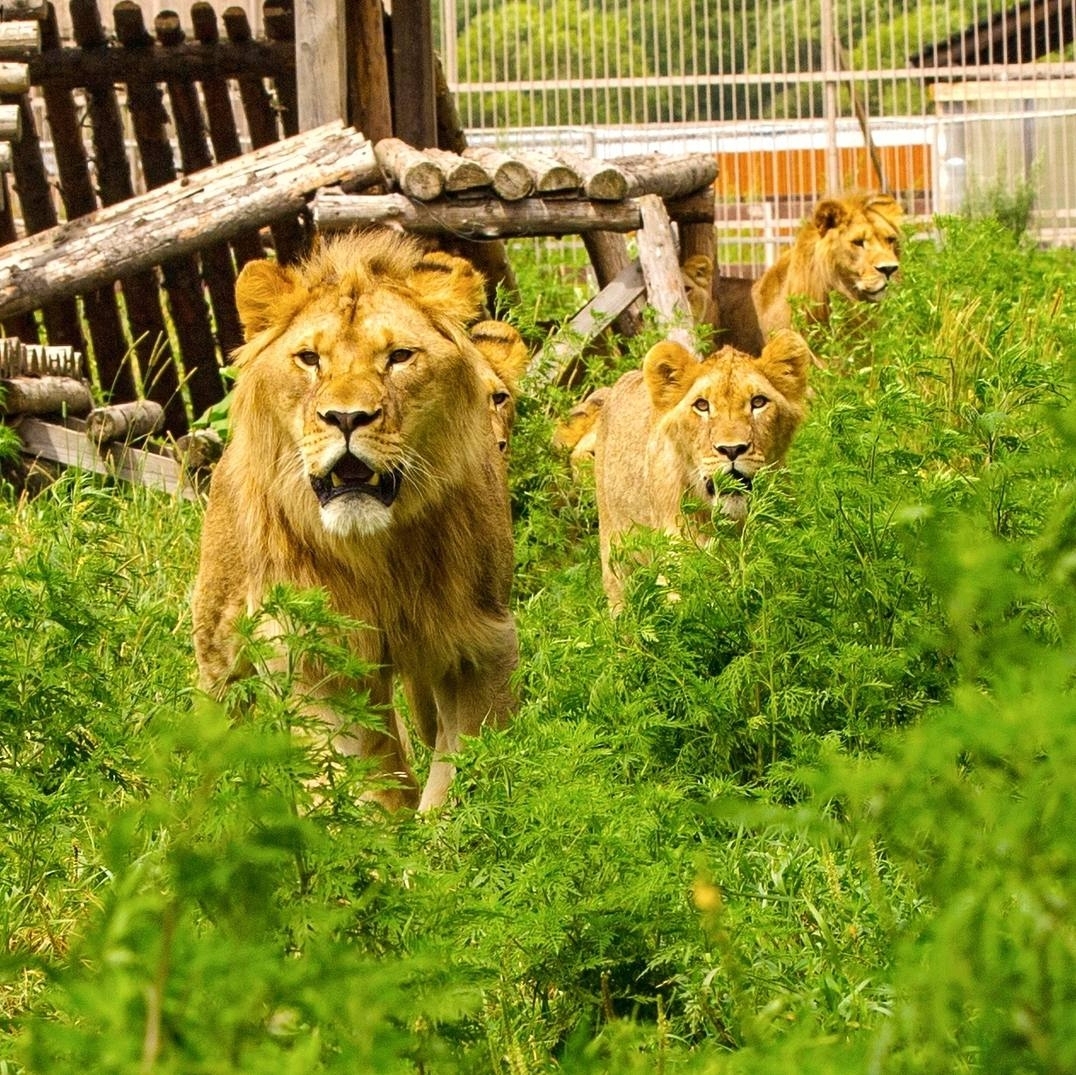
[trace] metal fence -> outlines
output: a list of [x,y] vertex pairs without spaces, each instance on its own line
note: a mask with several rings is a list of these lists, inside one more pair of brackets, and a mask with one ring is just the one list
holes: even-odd
[[1029,230],[1045,243],[1076,242],[1076,0],[1037,0],[1007,5],[995,0],[959,0],[897,3],[880,0],[440,0],[441,62],[472,142],[571,147],[604,157],[646,151],[714,152],[718,159],[718,221],[723,267],[751,271],[770,260],[817,197],[844,189],[888,189],[916,216],[990,208],[1027,216]]

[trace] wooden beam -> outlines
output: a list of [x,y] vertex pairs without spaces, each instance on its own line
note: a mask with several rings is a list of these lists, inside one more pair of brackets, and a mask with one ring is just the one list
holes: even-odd
[[391,25],[392,75],[392,92],[394,135],[417,149],[436,148],[438,135],[436,113],[436,83],[431,8],[430,0],[393,0]]
[[[593,202],[585,198],[525,199],[515,202],[506,202],[493,197],[462,201],[415,202],[402,195],[349,195],[326,189],[319,191],[312,202],[316,227],[326,231],[341,230],[378,223],[395,223],[417,234],[473,239],[496,239],[519,236],[580,234],[590,230],[625,232],[638,230],[644,224],[638,200],[615,202]],[[713,197],[711,191],[670,203],[667,209],[671,218],[678,221],[701,222],[713,219]]]
[[666,337],[680,343],[690,351],[697,351],[693,330],[694,320],[687,298],[677,252],[677,245],[672,230],[670,217],[661,198],[649,193],[638,200],[644,224],[637,235],[640,262],[645,282],[648,302],[657,312],[660,326]]
[[119,277],[158,264],[175,255],[200,251],[241,233],[304,210],[310,194],[325,185],[347,181],[377,182],[381,177],[372,145],[360,134],[338,122],[271,145],[159,187],[147,193],[5,246],[0,268],[0,319],[41,306],[43,302],[91,290]]

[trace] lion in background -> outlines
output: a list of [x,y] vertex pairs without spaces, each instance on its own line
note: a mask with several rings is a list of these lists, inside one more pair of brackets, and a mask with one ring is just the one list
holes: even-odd
[[[477,346],[466,330],[481,316],[484,280],[466,260],[425,253],[416,240],[381,228],[326,241],[299,267],[282,267],[268,260],[246,264],[237,281],[236,298],[246,343],[237,351],[231,439],[213,475],[193,601],[194,641],[201,687],[218,695],[229,680],[252,671],[240,666],[236,619],[258,609],[273,584],[325,589],[333,609],[365,625],[347,640],[356,656],[375,670],[358,682],[326,682],[317,666],[301,669],[304,706],[325,722],[327,739],[339,752],[367,757],[391,785],[369,793],[387,807],[434,807],[445,801],[454,771],[448,757],[486,724],[500,725],[516,705],[510,683],[519,650],[508,603],[513,571],[513,543],[505,469],[492,426],[487,372],[500,347]],[[406,733],[391,709],[394,675],[401,679],[417,733],[434,754],[421,797],[409,762]],[[345,727],[326,699],[340,690],[369,693],[370,702],[387,715],[383,728]]]
[[717,276],[714,283],[716,341],[758,356],[768,338],[775,331],[792,326],[793,302],[803,301],[808,321],[823,322],[829,319],[832,295],[838,294],[854,302],[876,303],[886,295],[890,280],[899,268],[902,208],[887,194],[862,194],[822,200],[801,227],[794,242],[757,281]]
[[[702,361],[678,343],[665,340],[649,350],[640,370],[629,371],[603,393],[600,403],[589,412],[592,427],[580,420],[559,430],[566,447],[593,428],[594,461],[603,585],[613,610],[622,604],[623,578],[612,557],[615,542],[633,527],[645,527],[671,534],[692,534],[708,521],[715,506],[737,521],[745,516],[745,495],[761,467],[782,464],[793,436],[803,418],[811,354],[803,338],[791,330],[778,331],[756,359],[727,345]],[[685,515],[685,500],[698,505],[692,515]]]

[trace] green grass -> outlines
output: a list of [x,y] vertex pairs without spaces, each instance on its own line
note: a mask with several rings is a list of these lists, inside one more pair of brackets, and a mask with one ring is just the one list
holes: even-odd
[[[377,818],[354,805],[363,769],[349,762],[316,804],[304,788],[314,763],[287,730],[297,721],[285,677],[246,684],[240,721],[194,695],[188,599],[197,556],[199,508],[70,472],[34,501],[0,495],[0,819],[0,889],[5,950],[0,988],[0,1070],[13,1073],[521,1073],[1060,1072],[1076,1068],[1076,841],[1076,712],[1073,704],[1076,550],[1073,255],[1024,247],[1002,225],[949,219],[935,242],[909,244],[901,283],[864,333],[842,312],[811,341],[831,366],[813,377],[811,409],[784,470],[757,481],[747,524],[701,551],[643,534],[652,556],[632,577],[623,615],[609,619],[599,579],[593,490],[548,449],[552,422],[575,394],[545,391],[523,399],[510,462],[516,525],[521,710],[511,727],[470,744],[462,761],[456,802],[438,818]],[[524,297],[513,311],[525,333],[573,312],[575,266],[553,276],[521,246],[512,253]],[[277,593],[274,614],[332,665],[336,620],[314,595]],[[587,383],[607,382],[642,356],[651,334],[613,358],[589,361]]]

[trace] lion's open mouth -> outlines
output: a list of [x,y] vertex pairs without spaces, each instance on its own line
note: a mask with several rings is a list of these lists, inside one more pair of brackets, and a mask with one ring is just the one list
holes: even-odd
[[325,476],[312,476],[311,483],[314,492],[322,506],[341,496],[352,495],[364,495],[373,497],[387,507],[391,506],[399,492],[403,476],[398,471],[392,470],[380,473],[375,471],[366,463],[350,454],[345,454]]

